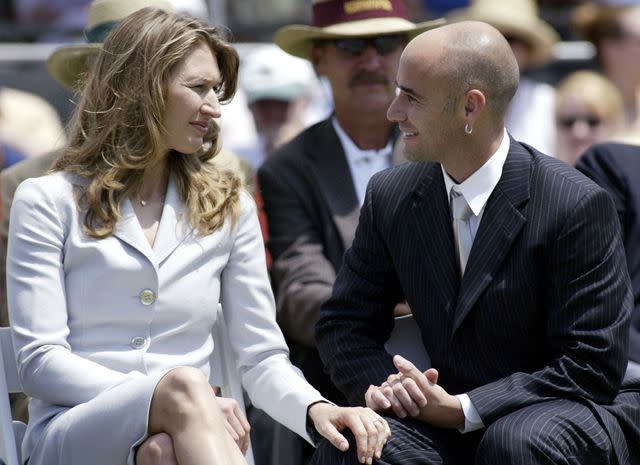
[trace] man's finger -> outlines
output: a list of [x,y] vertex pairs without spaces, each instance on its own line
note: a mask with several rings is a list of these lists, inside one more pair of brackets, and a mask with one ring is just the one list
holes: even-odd
[[405,418],[407,415],[407,413],[400,402],[395,395],[391,387],[387,386],[381,390],[381,391],[390,403],[392,411],[400,418]]
[[425,374],[420,371],[413,363],[399,355],[394,355],[393,360],[394,364],[396,367],[404,377],[408,377],[414,380],[418,386],[421,391],[424,392],[430,388],[428,380]]
[[371,385],[365,394],[365,400],[368,407],[376,411],[381,410],[385,410],[391,407],[391,405],[387,398],[383,395],[379,387]]
[[393,392],[395,396],[399,401],[402,405],[404,409],[409,415],[413,416],[417,416],[420,412],[420,407],[412,398],[405,388],[403,383],[396,383],[393,387]]
[[435,384],[437,384],[438,380],[439,374],[437,370],[433,368],[430,368],[424,373],[430,383]]
[[424,408],[427,404],[427,399],[416,383],[412,378],[407,377],[403,379],[402,384],[412,399],[416,404],[420,408]]

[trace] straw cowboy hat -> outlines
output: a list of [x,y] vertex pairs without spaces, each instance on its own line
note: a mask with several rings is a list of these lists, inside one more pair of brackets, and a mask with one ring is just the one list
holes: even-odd
[[315,40],[388,35],[393,34],[406,34],[412,37],[422,32],[444,24],[444,18],[415,24],[408,20],[402,0],[312,0],[313,25],[290,25],[279,29],[274,36],[274,42],[283,50],[292,55],[308,59],[312,45]]
[[173,10],[172,5],[168,0],[94,0],[89,7],[87,27],[85,33],[88,43],[62,46],[53,51],[47,61],[47,69],[54,79],[67,88],[76,89],[80,82],[90,63],[88,59],[96,55],[101,49],[102,43],[110,31],[122,20],[127,16],[142,8],[151,6],[170,11]]
[[552,51],[553,45],[561,39],[553,28],[539,17],[537,3],[533,0],[511,0],[507,1],[499,0],[475,0],[470,7],[456,11],[447,17],[448,21],[472,20],[480,21],[490,24],[500,31],[504,36],[517,38],[530,45],[532,54],[531,59],[531,65],[543,65],[551,61],[553,55]]

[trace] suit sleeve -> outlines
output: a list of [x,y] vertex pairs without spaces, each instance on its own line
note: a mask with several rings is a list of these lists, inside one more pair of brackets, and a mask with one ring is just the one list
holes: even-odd
[[627,175],[621,167],[617,166],[614,162],[614,157],[609,156],[609,149],[599,145],[590,148],[576,163],[576,168],[606,190],[611,196],[615,205],[623,232],[627,231],[627,206],[628,200]]
[[609,196],[602,189],[594,188],[588,191],[569,212],[547,252],[546,308],[539,309],[547,314],[546,336],[541,341],[555,356],[539,370],[531,373],[518,372],[472,390],[468,393],[472,402],[486,425],[522,407],[547,400],[575,397],[590,400],[600,404],[609,404],[618,392],[626,368],[630,317],[632,298],[616,214]]
[[391,259],[374,222],[373,180],[369,185],[352,246],[346,253],[335,283],[331,299],[322,306],[316,332],[319,353],[334,383],[347,397],[351,405],[363,405],[365,393],[370,384],[379,385],[391,374],[397,372],[391,357],[383,347],[393,328],[393,309],[395,304],[403,299],[403,294]]
[[108,368],[73,353],[66,339],[69,333],[63,262],[66,225],[56,205],[55,194],[49,191],[50,185],[33,178],[22,183],[16,192],[11,211],[7,261],[8,295],[13,339],[19,375],[26,394],[53,404],[72,406],[89,401],[105,390],[132,377],[143,376],[140,372],[122,373]]
[[273,296],[267,275],[263,242],[255,205],[248,197],[243,197],[243,213],[235,229],[234,241],[228,263],[223,271],[221,282],[221,304],[229,332],[228,337],[236,357],[236,362],[243,385],[255,406],[264,410],[275,419],[310,441],[306,428],[307,406],[323,398],[312,386],[308,384],[299,370],[291,364],[288,358],[289,352],[279,327],[276,322]]
[[286,335],[295,341],[309,347],[315,347],[314,325],[318,318],[320,305],[330,297],[332,286],[336,276],[334,267],[324,254],[320,231],[311,216],[311,199],[292,184],[283,173],[274,173],[274,166],[264,167],[258,172],[259,184],[263,197],[269,232],[268,246],[272,257],[271,273],[277,301],[278,322]]

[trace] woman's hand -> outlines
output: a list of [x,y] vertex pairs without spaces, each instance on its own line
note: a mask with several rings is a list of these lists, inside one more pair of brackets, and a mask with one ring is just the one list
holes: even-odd
[[362,463],[371,464],[374,457],[379,460],[385,443],[391,435],[389,427],[386,421],[371,409],[359,407],[339,407],[323,402],[319,402],[309,407],[308,413],[317,431],[331,442],[337,448],[342,451],[348,450],[349,445],[347,439],[339,432],[346,428],[350,429],[354,435],[356,440],[358,460]]
[[220,397],[216,397],[216,401],[222,412],[225,419],[225,427],[232,437],[244,455],[247,452],[249,444],[249,438],[250,426],[243,411],[242,410],[236,400],[230,398]]

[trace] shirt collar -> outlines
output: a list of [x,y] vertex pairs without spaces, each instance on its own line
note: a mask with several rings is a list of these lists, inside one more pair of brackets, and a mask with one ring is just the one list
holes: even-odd
[[357,162],[375,157],[390,155],[392,148],[392,144],[390,140],[385,147],[381,149],[373,149],[363,150],[359,148],[347,134],[340,125],[336,117],[334,115],[331,120],[334,128],[342,144],[346,156],[354,162]]
[[510,143],[510,139],[506,129],[504,129],[503,138],[496,152],[486,161],[484,165],[459,185],[454,182],[441,165],[442,172],[444,177],[447,199],[450,197],[451,190],[455,185],[466,200],[474,215],[478,216],[483,209],[492,192],[501,178],[503,167],[509,151]]

